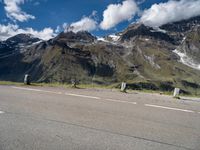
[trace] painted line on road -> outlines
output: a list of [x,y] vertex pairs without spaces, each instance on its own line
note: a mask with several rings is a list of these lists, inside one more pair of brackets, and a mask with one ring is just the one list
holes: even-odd
[[0,111],[0,114],[4,114],[6,112]]
[[12,88],[23,90],[33,91],[40,92],[42,91],[38,89],[27,88],[17,87],[13,86]]
[[82,95],[69,93],[65,93],[65,95],[70,96],[81,97],[85,98],[98,99],[102,99],[99,97],[95,97],[86,95]]
[[[135,105],[137,104],[136,102],[124,101],[113,99],[105,99],[98,97],[86,95],[75,94],[71,93],[65,93],[65,95],[70,96],[80,97],[85,98],[95,99],[103,101],[108,101],[112,102],[123,103]],[[194,113],[194,111],[190,110],[183,109],[170,107],[162,106],[159,105],[145,104],[145,106],[150,107],[159,108],[171,110],[186,112],[190,113]],[[62,92],[58,92],[43,90],[31,88],[26,88],[13,86],[11,87],[17,89],[22,90],[33,91],[38,92],[42,92],[56,94],[63,94]],[[0,114],[5,112],[2,111],[2,113],[0,110]],[[200,112],[198,112],[199,113],[200,115]]]
[[[99,97],[91,96],[87,95],[83,95],[70,93],[65,93],[65,95],[70,96],[80,97],[85,98],[95,99],[105,101],[107,101],[121,103],[133,104],[135,105],[138,103],[134,102],[131,102],[118,100],[112,99],[103,99]],[[18,89],[21,90],[33,91],[38,92],[42,92],[56,94],[62,94],[62,92],[56,92],[44,90],[37,89],[31,88],[18,87],[14,86],[12,88]]]
[[99,97],[95,97],[86,95],[75,94],[69,93],[65,93],[65,95],[70,96],[80,97],[87,98],[95,99],[103,101],[115,102],[120,103],[125,103],[132,104],[136,105],[138,103],[134,102],[131,102],[118,100],[112,99],[104,99]]
[[17,87],[13,86],[12,88],[18,89],[21,90],[33,91],[38,92],[42,92],[56,94],[62,94],[62,92],[57,92],[44,90],[36,89],[31,88],[27,88]]
[[150,107],[160,108],[165,109],[179,111],[191,113],[194,113],[194,111],[190,110],[183,109],[170,107],[162,106],[157,105],[145,104],[145,106]]
[[136,105],[138,103],[134,102],[124,101],[111,99],[106,99],[106,101],[116,102],[120,103],[124,103]]

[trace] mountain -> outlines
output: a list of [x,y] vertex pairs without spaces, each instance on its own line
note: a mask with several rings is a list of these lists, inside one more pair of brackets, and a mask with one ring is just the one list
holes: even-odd
[[174,52],[180,57],[180,61],[184,64],[189,66],[195,69],[200,69],[200,57],[199,59],[200,53],[200,40],[199,42],[200,36],[200,17],[195,17],[188,20],[181,21],[174,23],[168,24],[161,27],[164,31],[165,29],[167,30],[169,35],[170,35],[179,42],[179,44],[176,48]]
[[39,40],[41,39],[31,36],[33,35],[27,34],[19,34],[17,35],[7,39],[6,41],[0,41],[0,49],[1,55],[8,54],[12,53],[12,52],[16,53],[16,51],[20,51],[21,48],[22,50],[24,46],[25,47],[29,46],[34,43],[36,43],[42,40]]
[[19,34],[17,35],[7,39],[6,42],[7,43],[12,44],[10,43],[14,44],[12,43],[17,44],[30,44],[40,41],[40,39],[35,37],[30,34]]
[[150,27],[148,27],[142,24],[135,24],[133,25],[128,27],[128,29],[127,29],[123,32],[122,33],[121,39],[122,41],[126,40],[130,40],[131,38],[139,36],[144,37],[148,37],[153,38],[157,40],[160,40],[165,41],[171,43],[175,43],[175,40],[167,34],[164,33],[159,31],[160,30],[156,30]]
[[1,41],[0,44],[0,76],[1,80],[5,80],[18,81],[22,81],[22,74],[23,74],[27,71],[28,65],[22,60],[24,56],[23,54],[27,49],[27,48],[32,46],[35,44],[36,44],[41,41],[39,38],[36,38],[29,34],[19,34],[17,35],[7,39],[6,41]]
[[0,80],[23,81],[24,74],[30,74],[34,82],[53,82],[70,83],[72,79],[76,79],[81,83],[112,84],[119,85],[120,82],[125,81],[128,83],[128,87],[132,89],[146,89],[167,91],[171,91],[175,87],[180,87],[184,93],[192,93],[198,94],[200,91],[200,87],[199,83],[200,79],[200,56],[200,17],[196,17],[191,19],[168,24],[156,29],[138,23],[132,24],[125,30],[115,35],[110,35],[102,38],[98,38],[87,32],[62,32],[56,37],[47,41],[43,41],[30,35],[21,34],[10,38],[0,43]]
[[76,33],[75,33],[71,31],[69,32],[63,32],[58,35],[54,40],[66,41],[71,42],[94,42],[96,39],[97,38],[93,36],[88,32],[84,31],[80,31]]

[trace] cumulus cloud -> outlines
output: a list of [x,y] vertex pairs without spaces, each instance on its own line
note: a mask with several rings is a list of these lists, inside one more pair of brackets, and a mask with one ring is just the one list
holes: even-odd
[[25,12],[21,10],[20,5],[23,4],[24,4],[25,0],[4,0],[4,4],[5,4],[4,8],[6,12],[7,17],[14,21],[18,21],[22,22],[26,21],[30,19],[35,19],[35,16],[28,14]]
[[72,31],[76,33],[76,32],[83,31],[87,31],[89,32],[95,30],[97,27],[97,22],[93,19],[90,17],[83,17],[80,21],[74,22],[69,25],[66,23],[63,24],[63,27],[65,32]]
[[39,31],[35,30],[31,28],[28,28],[22,29],[18,27],[20,26],[12,24],[4,25],[0,24],[0,40],[6,40],[8,38],[21,33],[29,34],[33,34],[32,35],[41,39],[46,40],[53,38],[56,34],[55,34],[53,29],[49,28],[44,28],[43,30]]
[[158,27],[165,24],[173,22],[179,21],[200,15],[200,0],[181,0],[177,1],[173,0],[171,0],[165,3],[156,4],[152,5],[150,9],[145,10],[142,15],[140,21],[146,25],[149,26],[154,27]]
[[[53,29],[51,28],[44,28],[43,30],[39,31],[35,30],[31,28],[25,28],[27,29],[22,30],[24,29],[21,29],[21,33],[28,33],[34,35],[34,36],[44,40],[48,40],[56,36],[56,34],[55,34]],[[19,31],[20,33],[20,30]]]
[[108,5],[107,9],[103,12],[103,20],[100,24],[100,28],[104,30],[107,30],[114,27],[118,24],[124,21],[131,20],[134,16],[139,10],[139,9],[136,2],[133,0],[126,0],[121,3],[123,4],[112,4]]

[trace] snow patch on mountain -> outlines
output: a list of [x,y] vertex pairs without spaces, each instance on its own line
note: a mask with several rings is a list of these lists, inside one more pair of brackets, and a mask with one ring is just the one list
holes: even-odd
[[97,40],[99,41],[106,42],[110,42],[107,40],[103,37],[97,37]]
[[188,57],[186,53],[180,52],[179,50],[175,49],[173,52],[177,54],[180,58],[180,62],[190,67],[195,69],[200,70],[200,64],[196,63],[192,58]]
[[109,35],[110,38],[115,42],[117,42],[120,38],[120,36],[114,35]]
[[160,28],[152,28],[154,29],[150,31],[153,32],[160,32],[166,34],[167,32],[167,31]]
[[155,56],[154,55],[150,56],[144,55],[145,59],[151,64],[151,66],[157,69],[161,69],[160,65],[156,64],[155,61]]

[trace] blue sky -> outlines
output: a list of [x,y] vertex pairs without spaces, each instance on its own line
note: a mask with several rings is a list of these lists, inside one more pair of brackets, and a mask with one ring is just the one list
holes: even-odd
[[[175,2],[170,5],[168,0],[105,0],[51,0],[0,0],[0,33],[5,34],[2,30],[9,25],[11,25],[13,29],[15,25],[17,29],[28,30],[25,28],[30,28],[35,31],[38,32],[42,31],[45,28],[49,28],[53,30],[54,33],[59,26],[60,30],[59,31],[65,30],[65,27],[63,30],[63,24],[68,24],[68,27],[73,23],[77,22],[84,18],[88,18],[94,21],[96,26],[91,26],[92,30],[88,29],[89,31],[98,36],[101,36],[121,31],[137,19],[143,18],[148,24],[157,26],[156,25],[157,22],[149,16],[153,16],[152,11],[146,12],[146,16],[143,17],[144,11],[150,9],[153,5],[157,4],[159,6],[155,7],[160,11],[159,5],[164,4],[164,8],[170,12],[170,11],[172,4],[176,7],[179,5],[186,5],[188,2],[185,0],[179,0],[183,3],[179,3],[175,0],[171,0]],[[123,14],[117,13],[118,16],[115,15],[115,12],[113,12],[114,18],[120,17],[116,20],[112,23],[108,25],[105,21],[109,22],[109,17],[105,18],[103,15],[105,10],[112,4],[119,8],[125,5],[124,1],[129,1],[130,5],[134,3],[137,5],[130,8],[127,8],[134,12],[132,13],[126,12]],[[198,5],[196,12],[192,12],[191,17],[200,14],[198,10],[199,6]],[[27,15],[25,20],[16,18],[21,15]],[[180,15],[175,18],[172,18],[171,21],[181,20],[177,19]],[[107,12],[107,17],[109,13],[113,14],[112,13],[111,6],[109,11]],[[191,0],[193,4],[200,2],[195,0]],[[100,27],[99,26],[102,22],[104,20],[104,26]],[[13,10],[13,7],[17,6],[19,10]],[[16,17],[14,13],[18,13]],[[149,24],[149,17],[151,22]],[[158,13],[154,16],[159,15]],[[19,30],[15,31],[18,33]],[[124,16],[127,14],[128,16]],[[166,16],[166,14],[163,15]]]

